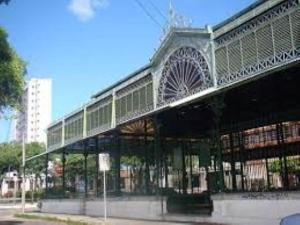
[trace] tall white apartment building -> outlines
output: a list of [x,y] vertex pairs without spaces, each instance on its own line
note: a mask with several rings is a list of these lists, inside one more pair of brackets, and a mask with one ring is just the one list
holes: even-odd
[[14,141],[21,142],[24,133],[25,141],[26,143],[35,142],[41,142],[46,143],[46,127],[50,124],[51,120],[51,112],[52,108],[51,103],[51,89],[52,83],[50,79],[33,78],[26,82],[26,86],[22,100],[22,112],[17,113],[16,119],[13,123],[13,131]]

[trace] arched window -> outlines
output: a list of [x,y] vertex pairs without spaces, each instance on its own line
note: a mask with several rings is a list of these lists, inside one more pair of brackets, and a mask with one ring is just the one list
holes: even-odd
[[196,93],[207,88],[212,86],[213,84],[206,61],[202,54],[194,48],[190,47],[182,47],[175,51],[168,59],[164,66],[161,77],[158,92],[158,105],[160,106],[178,100]]

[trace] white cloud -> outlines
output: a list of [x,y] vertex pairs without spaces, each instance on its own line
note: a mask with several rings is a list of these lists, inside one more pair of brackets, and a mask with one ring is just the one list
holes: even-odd
[[71,0],[68,6],[68,9],[79,18],[79,20],[83,21],[87,21],[94,17],[95,13],[97,10],[106,8],[109,4],[108,0]]

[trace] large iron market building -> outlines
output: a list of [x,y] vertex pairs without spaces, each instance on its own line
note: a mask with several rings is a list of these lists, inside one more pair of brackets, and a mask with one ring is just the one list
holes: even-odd
[[[300,188],[300,75],[300,4],[298,0],[268,0],[256,2],[227,20],[213,27],[208,26],[202,29],[186,28],[172,28],[148,64],[104,90],[94,95],[86,105],[50,125],[48,131],[47,161],[50,154],[63,154],[63,166],[60,186],[65,197],[67,191],[69,198],[80,181],[72,182],[66,178],[67,169],[66,158],[71,154],[84,154],[81,192],[86,196],[84,208],[73,201],[65,200],[51,208],[54,200],[45,200],[42,210],[47,211],[81,213],[92,215],[101,215],[101,201],[89,199],[94,196],[102,196],[102,177],[97,171],[97,153],[108,152],[111,156],[112,169],[109,176],[109,191],[112,196],[108,211],[111,216],[155,219],[172,215],[172,213],[194,213],[199,216],[204,212],[212,213],[212,218],[233,218],[238,214],[241,219],[247,210],[247,218],[264,218],[270,221],[277,221],[282,217],[300,210],[300,201],[297,192]],[[88,165],[91,160],[95,163],[94,173],[88,173]],[[52,193],[48,186],[48,196]]]

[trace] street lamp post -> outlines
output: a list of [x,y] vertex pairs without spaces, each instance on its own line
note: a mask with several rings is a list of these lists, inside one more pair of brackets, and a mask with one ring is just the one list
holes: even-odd
[[13,196],[14,200],[14,205],[16,205],[16,200],[17,196],[16,192],[17,194],[17,188],[18,180],[18,176],[14,174],[13,176],[14,188]]
[[23,174],[22,177],[22,213],[26,212],[25,211],[25,138],[23,133],[22,144],[22,170]]

